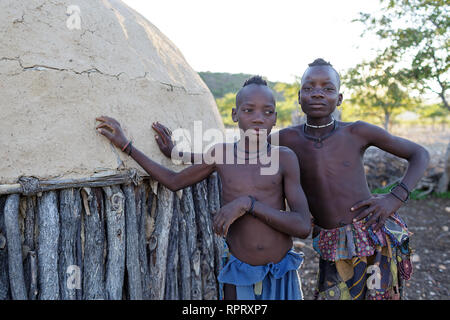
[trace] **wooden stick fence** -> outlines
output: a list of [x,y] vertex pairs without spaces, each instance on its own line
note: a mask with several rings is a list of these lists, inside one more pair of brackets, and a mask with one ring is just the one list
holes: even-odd
[[45,300],[58,299],[69,300],[94,299],[217,299],[219,294],[217,278],[223,248],[221,239],[212,233],[212,212],[220,208],[220,182],[216,174],[193,186],[175,193],[149,179],[136,179],[135,172],[112,176],[48,182],[22,178],[20,185],[0,186],[0,299],[16,299]]

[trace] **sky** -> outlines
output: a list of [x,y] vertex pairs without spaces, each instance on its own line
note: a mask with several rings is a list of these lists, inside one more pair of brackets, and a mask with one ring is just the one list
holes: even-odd
[[352,23],[351,20],[357,18],[360,11],[371,12],[380,9],[379,0],[316,0],[312,1],[298,0],[164,0],[123,0],[126,4],[140,13],[159,29],[180,49],[188,63],[198,72],[203,71],[256,74],[261,75],[271,81],[294,82],[296,76],[301,76],[309,63],[320,57],[331,63],[341,73],[361,61],[374,56],[374,51],[380,44],[374,36],[359,37],[365,27],[360,23]]

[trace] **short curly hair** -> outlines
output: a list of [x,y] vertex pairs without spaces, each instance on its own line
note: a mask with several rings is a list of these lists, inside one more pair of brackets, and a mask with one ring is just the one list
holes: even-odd
[[[311,67],[325,66],[329,67],[335,72],[337,77],[339,89],[341,84],[340,80],[340,76],[339,74],[330,62],[328,62],[321,58],[318,58],[313,61],[313,62],[308,64],[309,69]],[[302,79],[303,81],[303,78],[304,74],[303,74]],[[306,69],[305,72],[306,74]]]
[[253,85],[257,85],[264,86],[270,89],[266,80],[264,80],[262,76],[257,75],[251,77],[245,81],[242,87],[238,92],[236,96],[236,106],[239,107],[241,100],[242,92],[246,86]]
[[262,78],[262,76],[256,75],[257,76],[253,76],[245,81],[242,87],[244,87],[251,84],[262,85],[267,86],[267,81]]

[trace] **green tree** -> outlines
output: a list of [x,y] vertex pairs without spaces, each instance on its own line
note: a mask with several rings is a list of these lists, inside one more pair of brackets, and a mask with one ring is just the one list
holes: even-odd
[[370,13],[360,13],[359,18],[354,20],[366,24],[366,31],[361,35],[363,36],[368,32],[374,32],[382,41],[387,40],[388,44],[384,50],[376,57],[388,63],[402,65],[397,73],[422,92],[429,90],[437,94],[440,98],[445,109],[450,112],[447,93],[449,86],[448,72],[450,59],[448,52],[450,43],[449,30],[450,25],[449,0],[380,0],[382,7],[380,12]]
[[433,128],[434,128],[437,121],[438,121],[443,124],[447,122],[449,117],[449,115],[440,105],[436,104],[430,104],[428,105],[420,105],[417,109],[417,113],[422,121],[427,121],[425,120],[431,119],[431,123]]
[[295,111],[299,109],[298,98],[298,93],[300,86],[299,82],[297,81],[293,84],[277,82],[273,88],[276,94],[274,95],[280,98],[277,99],[277,126],[283,127],[288,126],[292,124],[292,116]]
[[342,77],[342,81],[345,86],[351,90],[351,96],[348,100],[355,110],[361,116],[364,112],[364,116],[378,117],[386,130],[388,130],[396,116],[406,110],[413,110],[419,101],[409,96],[406,86],[407,82],[402,72],[396,72],[393,64],[386,66],[386,62],[382,59],[376,59],[371,62],[364,62],[351,69]]
[[233,121],[231,116],[232,110],[235,106],[236,93],[227,93],[221,98],[216,99],[216,103],[224,124],[227,127],[232,127],[236,125]]

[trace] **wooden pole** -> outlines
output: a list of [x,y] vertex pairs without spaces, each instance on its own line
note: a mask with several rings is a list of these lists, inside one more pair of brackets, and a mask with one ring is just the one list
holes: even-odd
[[179,263],[178,254],[179,229],[178,226],[179,206],[175,203],[180,201],[176,195],[172,198],[174,199],[173,212],[170,231],[167,258],[166,282],[165,287],[165,300],[179,300],[178,283],[178,275],[177,268]]
[[139,256],[142,286],[142,298],[145,300],[149,300],[151,295],[150,296],[151,284],[150,273],[148,261],[148,242],[146,234],[149,219],[152,205],[153,195],[147,183],[143,183],[138,186],[137,197],[137,209],[136,209],[138,225],[138,236]]
[[217,286],[214,271],[214,244],[212,228],[212,223],[207,202],[207,187],[205,179],[204,181],[200,182],[193,186],[194,203],[197,214],[197,223],[201,248],[201,263],[202,293],[202,298],[205,300],[210,300],[217,299]]
[[6,234],[6,230],[4,220],[4,209],[6,200],[6,196],[0,196],[0,300],[5,300],[10,299],[9,290],[10,289],[9,285],[8,264],[8,254]]
[[[211,220],[215,214],[217,214],[221,207],[220,200],[220,192],[219,188],[220,182],[217,173],[212,173],[208,178],[208,202]],[[214,245],[214,269],[216,278],[217,278],[221,269],[222,260],[222,256],[224,252],[224,238],[221,237],[213,233]],[[217,288],[219,285],[216,280]]]
[[151,291],[151,300],[160,300],[164,299],[164,293],[166,277],[167,257],[167,251],[169,240],[169,234],[173,211],[173,198],[174,194],[164,186],[159,185],[157,197],[157,202],[155,226],[154,230],[149,242],[150,256]]
[[77,247],[81,241],[77,240],[80,235],[82,208],[80,192],[78,189],[70,188],[60,191],[59,212],[60,210],[61,227],[59,251],[59,259],[58,263],[60,284],[60,292],[62,300],[78,300],[82,298],[81,285],[81,268],[78,255],[80,251]]
[[20,198],[19,194],[12,194],[7,197],[4,209],[4,220],[6,232],[8,255],[9,276],[12,299],[17,300],[27,300],[27,291],[25,285],[22,254],[21,234],[19,228],[19,202]]
[[59,215],[57,203],[57,195],[55,191],[50,191],[42,194],[42,195],[38,200],[38,223],[39,227],[38,244],[38,263],[39,285],[40,290],[39,297],[40,300],[56,300],[60,298],[59,291],[59,282],[57,262],[58,253],[59,227]]
[[[187,229],[185,217],[186,213],[181,209],[181,199],[176,198],[175,205],[179,213],[178,218],[178,227],[179,231],[178,234],[179,238],[178,245],[179,261],[178,280],[179,284],[178,288],[179,292],[179,298],[182,300],[191,300],[191,265],[188,245],[187,244]],[[187,191],[183,190],[183,196]]]
[[200,250],[197,243],[197,230],[196,215],[193,198],[192,191],[192,187],[188,187],[183,190],[183,194],[181,202],[181,207],[186,223],[186,240],[188,252],[191,268],[191,299],[196,300],[202,300],[202,284],[200,268],[200,263],[201,255]]
[[126,232],[126,266],[128,281],[128,288],[129,298],[133,300],[142,300],[143,296],[141,270],[139,255],[139,239],[136,206],[136,200],[134,186],[130,184],[128,184],[122,187],[125,197],[125,210]]
[[126,241],[125,236],[124,196],[119,187],[117,185],[112,187],[105,187],[104,189],[106,196],[105,202],[107,226],[108,258],[106,269],[106,299],[114,300],[118,300],[122,299],[122,292],[124,280],[125,264],[125,247]]
[[83,188],[81,192],[84,206],[84,235],[85,239],[84,246],[83,277],[83,299],[88,300],[92,300],[105,299],[104,266],[105,265],[104,258],[105,239],[103,201],[101,192],[94,192],[94,190],[89,188]]
[[[35,230],[36,225],[35,220],[37,215],[36,198],[35,196],[27,196],[26,199],[26,206],[24,224],[24,241],[23,246],[27,249],[23,251],[26,253],[24,264],[24,268],[25,284],[28,291],[28,296],[29,300],[36,300],[38,292],[37,289],[37,265],[32,264],[37,262],[35,258],[32,262],[33,257],[32,256],[36,257],[35,244],[36,241],[35,236],[36,235]],[[35,272],[33,275],[33,271]]]

